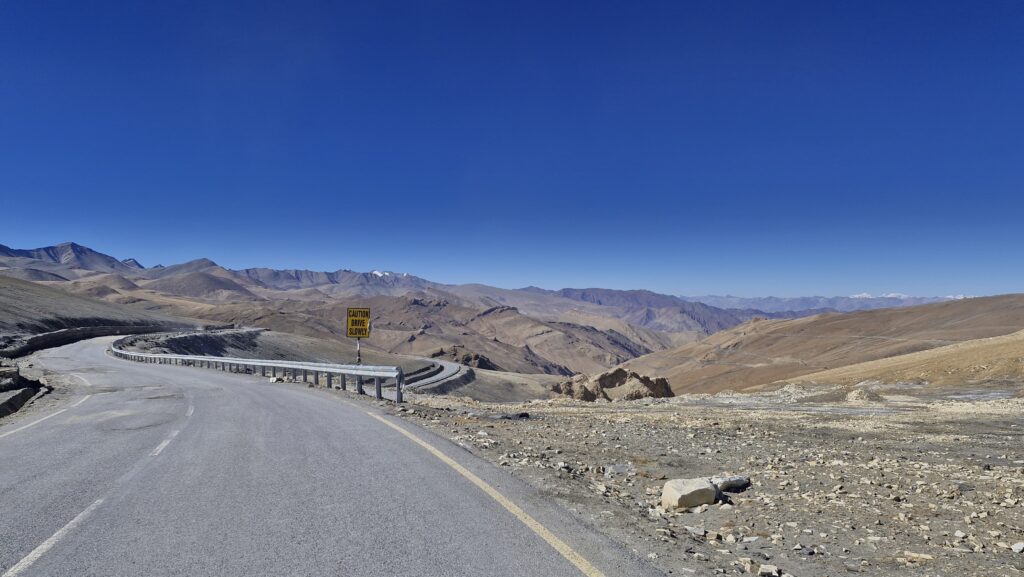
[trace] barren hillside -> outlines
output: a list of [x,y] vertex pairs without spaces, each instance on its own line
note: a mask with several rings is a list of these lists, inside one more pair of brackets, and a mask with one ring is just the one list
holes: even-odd
[[158,279],[144,284],[144,288],[168,294],[217,301],[242,301],[257,300],[261,298],[230,278],[225,278],[221,276],[206,272],[190,272],[184,274],[172,276],[164,276]]
[[956,386],[1014,382],[1024,384],[1024,330],[1007,335],[971,340],[923,351],[886,358],[808,374],[786,380],[787,382],[802,383],[851,385],[865,382],[883,384],[924,384],[938,386]]
[[700,342],[658,352],[626,362],[623,366],[644,374],[668,378],[675,392],[713,392],[728,389],[741,390],[851,364],[910,353],[974,339],[1004,335],[1024,329],[1024,295],[1006,295],[946,302],[899,309],[885,309],[844,314],[835,313],[800,319],[753,321],[716,334]]
[[22,280],[0,276],[0,347],[5,346],[19,337],[73,327],[96,326],[143,325],[176,321],[166,316],[127,308],[81,296],[73,295],[61,290]]

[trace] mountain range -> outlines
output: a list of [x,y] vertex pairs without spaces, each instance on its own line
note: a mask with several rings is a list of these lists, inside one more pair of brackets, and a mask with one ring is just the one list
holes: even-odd
[[[640,290],[616,290],[596,288],[549,290],[533,287],[506,289],[477,284],[449,285],[402,273],[255,268],[231,270],[205,257],[176,265],[145,267],[133,258],[118,259],[72,242],[35,249],[13,249],[0,244],[0,274],[45,285],[142,312],[260,327],[321,338],[339,339],[346,307],[367,305],[373,309],[374,332],[366,344],[388,352],[445,357],[483,368],[524,373],[594,373],[652,353],[670,351],[756,319],[784,319],[811,316],[848,306],[845,301],[818,297],[728,301],[740,306],[723,307],[686,298]],[[898,306],[912,301],[908,299],[858,299],[859,306]],[[766,305],[762,308],[747,306],[755,302]]]
[[746,298],[742,297],[713,295],[681,297],[684,301],[699,302],[721,308],[755,309],[767,312],[799,311],[808,310],[830,310],[843,312],[912,306],[962,299],[963,295],[936,297],[918,297],[892,293],[876,296],[864,293],[850,296],[766,297]]

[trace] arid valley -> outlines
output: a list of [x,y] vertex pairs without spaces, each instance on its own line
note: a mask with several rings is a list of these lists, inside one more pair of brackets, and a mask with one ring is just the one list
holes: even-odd
[[[332,363],[354,363],[354,344],[342,334],[346,306],[371,308],[374,333],[361,352],[366,363],[401,366],[410,376],[403,405],[377,401],[381,409],[440,436],[518,478],[642,560],[670,574],[842,575],[847,573],[937,575],[1014,575],[1024,569],[1024,455],[1020,454],[1024,340],[1024,297],[936,298],[924,303],[859,297],[851,311],[729,309],[645,291],[501,289],[480,285],[445,285],[403,274],[254,269],[233,271],[203,259],[179,265],[147,268],[72,244],[30,250],[0,249],[3,343],[34,392],[23,409],[3,420],[24,423],[83,392],[81,381],[39,365],[33,351],[64,343],[45,343],[45,338],[85,329],[83,336],[140,333],[123,340],[126,350],[159,354]],[[744,480],[696,506],[667,507],[663,488],[670,479],[733,479]],[[307,382],[305,372],[272,379],[323,390],[323,381]],[[443,360],[458,371],[416,383],[413,375],[438,374]],[[374,404],[334,385],[328,395]]]

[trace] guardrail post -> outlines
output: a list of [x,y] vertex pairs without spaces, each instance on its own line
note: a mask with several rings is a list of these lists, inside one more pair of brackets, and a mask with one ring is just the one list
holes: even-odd
[[333,389],[332,380],[332,374],[328,372],[329,373],[325,373],[326,383],[326,387],[329,389]]
[[314,371],[313,373],[314,381],[314,385],[319,388],[320,382],[320,375],[319,371]]
[[347,381],[348,379],[346,374],[343,373],[339,375],[340,387],[341,391],[346,391],[347,389]]
[[400,370],[396,378],[396,392],[395,403],[400,405],[403,401],[404,373]]
[[305,383],[307,382],[307,377],[308,371],[305,369],[303,369],[302,372],[302,382]]
[[356,393],[360,395],[365,394],[363,387],[363,377],[360,375],[356,375]]
[[374,378],[375,392],[375,398],[379,400],[383,398],[382,393],[382,380],[379,376]]

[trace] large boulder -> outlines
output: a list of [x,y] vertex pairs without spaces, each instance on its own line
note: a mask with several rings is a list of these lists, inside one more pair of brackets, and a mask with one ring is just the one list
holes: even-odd
[[695,478],[693,479],[673,479],[666,482],[662,491],[662,506],[667,509],[690,508],[714,503],[718,495],[718,488],[706,478]]

